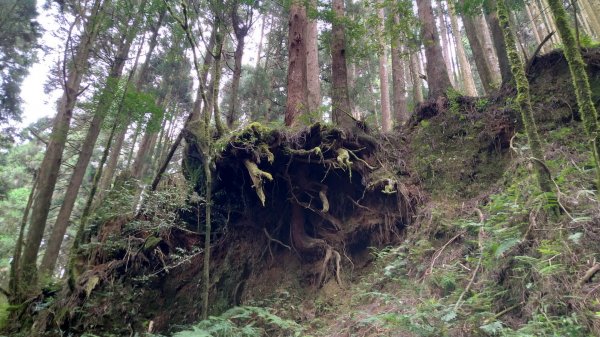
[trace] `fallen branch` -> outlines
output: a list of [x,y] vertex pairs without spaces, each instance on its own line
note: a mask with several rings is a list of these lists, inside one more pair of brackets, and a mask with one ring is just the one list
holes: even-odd
[[588,269],[584,275],[577,283],[578,286],[582,286],[583,284],[587,282],[599,271],[600,271],[600,263],[596,263],[595,265]]

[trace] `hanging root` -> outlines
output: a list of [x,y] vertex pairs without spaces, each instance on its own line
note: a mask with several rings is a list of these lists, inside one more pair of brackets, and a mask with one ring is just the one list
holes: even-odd
[[331,246],[327,245],[327,247],[325,251],[325,255],[321,263],[321,267],[319,269],[319,274],[317,286],[321,286],[324,282],[327,276],[329,263],[333,256],[335,265],[335,271],[334,269],[336,281],[338,285],[342,286],[341,275],[340,277],[341,265],[340,267],[341,259],[341,255],[335,250]]
[[323,186],[319,193],[319,196],[322,203],[322,208],[321,212],[326,213],[329,211],[329,202],[326,194],[328,189],[327,185],[323,185]]
[[264,193],[263,186],[263,178],[267,179],[267,180],[271,181],[274,179],[270,173],[260,170],[257,165],[253,162],[245,158],[244,164],[248,172],[253,183],[253,186],[256,192],[258,197],[260,200],[263,207],[265,206],[266,197]]

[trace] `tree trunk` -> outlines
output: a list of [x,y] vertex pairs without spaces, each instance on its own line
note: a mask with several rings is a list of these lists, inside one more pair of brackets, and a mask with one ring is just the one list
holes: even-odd
[[494,78],[487,53],[482,41],[479,38],[477,32],[478,29],[474,22],[475,18],[474,17],[463,14],[463,26],[473,54],[473,58],[485,93],[490,94],[494,89],[495,78]]
[[31,189],[26,206],[23,212],[23,216],[20,225],[19,235],[18,235],[14,250],[13,258],[10,264],[9,289],[10,293],[9,302],[11,304],[21,304],[25,299],[22,295],[23,295],[22,287],[23,283],[20,278],[19,272],[20,268],[20,262],[24,241],[25,230],[33,201],[37,190],[38,178],[38,172],[36,171],[33,176],[32,186]]
[[356,90],[355,85],[356,87],[356,65],[352,62],[347,62],[347,67],[348,73],[347,78],[348,86],[349,98],[352,114],[352,115],[356,120],[360,120],[360,113],[358,110],[351,97],[354,97]]
[[420,69],[418,57],[418,53],[412,53],[410,57],[410,68],[413,90],[413,103],[416,107],[416,105],[423,102],[424,100],[421,82],[420,73]]
[[262,18],[261,29],[259,41],[258,46],[255,68],[257,71],[260,66],[260,63],[263,46],[263,42],[267,17],[266,13]]
[[509,58],[509,64],[512,70],[516,84],[518,94],[516,100],[518,105],[532,155],[536,160],[534,164],[536,168],[537,177],[540,187],[543,192],[552,192],[552,184],[550,176],[545,168],[542,143],[541,139],[538,133],[531,104],[529,82],[526,75],[524,65],[517,51],[515,37],[511,29],[509,22],[509,13],[503,0],[497,0],[497,13],[498,23],[503,35]]
[[[391,50],[392,70],[393,94],[393,99],[394,117],[399,125],[403,125],[408,120],[409,116],[406,98],[406,91],[405,74],[404,63],[401,56],[401,46],[399,37],[395,36],[392,40]],[[397,25],[401,22],[397,13],[394,17],[394,23]]]
[[491,74],[492,84],[500,84],[502,80],[500,72],[499,63],[495,49],[489,26],[481,11],[474,18],[474,22],[476,26],[476,34],[484,49],[484,53],[487,64]]
[[86,22],[81,41],[74,55],[72,66],[67,71],[67,78],[64,78],[64,92],[61,99],[47,148],[41,164],[38,187],[38,193],[35,199],[31,215],[31,219],[21,262],[21,279],[29,281],[29,289],[24,289],[25,293],[35,289],[37,285],[37,271],[36,264],[40,246],[44,232],[54,190],[62,161],[62,156],[70,126],[71,119],[79,91],[82,78],[87,68],[87,64],[90,53],[93,49],[101,22],[104,18],[104,5],[110,1],[96,0],[93,5],[90,16]]
[[[120,78],[133,41],[138,32],[137,28],[139,25],[146,2],[145,0],[141,5],[140,9],[129,31],[124,33],[124,37],[118,51],[115,56],[105,87],[101,95],[85,138],[80,150],[80,153],[71,177],[68,184],[61,207],[51,233],[40,267],[40,272],[49,276],[51,276],[56,264],[62,242],[68,226],[70,217],[73,210],[78,193],[94,150],[95,145],[98,137],[108,109],[114,100]],[[142,48],[140,48],[136,62],[137,63]]]
[[[106,164],[106,168],[98,184],[98,194],[96,199],[93,205],[97,205],[102,201],[105,191],[110,188],[113,179],[124,142],[128,127],[129,121],[127,117],[122,124],[117,127],[117,133],[114,137],[110,151],[110,155]],[[147,82],[147,79],[151,56],[156,48],[158,41],[159,30],[163,23],[166,16],[166,9],[160,12],[159,17],[156,24],[153,26],[148,46],[148,51],[146,54],[146,58],[138,73],[135,86],[138,91],[140,90],[143,84]],[[138,123],[138,129],[136,129],[135,138],[138,138],[140,125]],[[135,146],[135,140],[132,146]],[[130,167],[128,163],[126,167]]]
[[[320,70],[318,56],[318,36],[317,19],[309,19],[307,25],[306,39],[307,49],[307,79],[308,101],[308,110],[312,115],[316,113],[317,119],[321,119],[319,111],[321,104],[320,75]],[[311,6],[316,6],[316,0],[311,0]],[[342,35],[343,33],[343,26],[342,28]]]
[[427,80],[429,88],[429,98],[434,99],[445,94],[448,89],[452,87],[448,74],[448,71],[444,61],[442,51],[438,34],[435,26],[435,22],[432,8],[430,0],[417,0],[418,12],[419,17],[422,24],[421,32],[427,60]]
[[298,1],[292,1],[289,14],[288,51],[288,58],[289,64],[288,68],[287,89],[287,99],[285,117],[285,126],[292,126],[296,125],[299,116],[305,113],[307,108],[308,95],[307,88],[307,75],[306,40],[305,36],[307,21],[306,8]]
[[345,9],[344,0],[333,0],[332,4],[334,16],[332,24],[331,49],[332,57],[332,116],[333,122],[337,125],[345,128],[349,128],[353,126],[353,120],[351,116],[351,110],[348,91],[348,82],[347,75],[345,37],[344,25]]
[[387,132],[391,131],[392,127],[390,103],[388,73],[387,64],[388,60],[387,53],[387,47],[383,37],[385,16],[383,7],[378,10],[378,16],[381,23],[380,31],[381,29],[380,41],[379,64],[380,96],[381,94],[381,111],[382,131]]
[[451,22],[451,26],[454,37],[456,41],[456,48],[458,59],[460,66],[461,75],[463,79],[463,83],[465,92],[468,96],[477,96],[477,92],[474,81],[471,68],[465,53],[464,47],[462,43],[462,37],[459,30],[458,21],[452,1],[449,1],[449,13]]
[[592,35],[596,37],[600,37],[600,8],[592,4],[587,0],[577,0],[581,5],[580,7],[582,15],[586,18],[589,24],[592,31]]
[[449,48],[449,42],[446,22],[443,7],[443,0],[437,0],[438,6],[438,22],[440,29],[441,45],[444,59],[448,73],[449,78],[452,85],[454,88],[456,85],[455,76],[452,64],[452,57]]
[[[242,60],[244,51],[245,39],[250,28],[250,24],[246,22],[242,23],[236,7],[232,11],[232,23],[234,32],[237,42],[236,48],[234,54],[234,68],[231,86],[229,110],[227,114],[226,122],[229,129],[233,128],[235,120],[237,119],[237,112],[238,92],[242,70]],[[250,23],[252,19],[250,16]]]
[[561,0],[548,0],[551,11],[557,26],[560,37],[564,44],[564,53],[568,63],[576,95],[577,102],[584,126],[586,132],[592,144],[592,152],[595,162],[596,170],[597,188],[600,189],[600,137],[598,121],[598,114],[594,102],[585,63],[583,59],[575,37],[569,25],[568,17]]
[[486,14],[486,19],[489,25],[492,38],[497,57],[501,75],[502,83],[507,83],[511,80],[512,76],[510,65],[507,52],[507,47],[503,38],[503,33],[499,23],[498,16],[496,10],[496,0],[491,0],[490,5],[492,9],[490,13]]

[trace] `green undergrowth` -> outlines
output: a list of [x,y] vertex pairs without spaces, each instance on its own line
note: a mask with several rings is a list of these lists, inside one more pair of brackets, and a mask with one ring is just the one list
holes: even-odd
[[[233,307],[218,316],[212,316],[207,319],[202,321],[195,325],[172,335],[175,337],[226,337],[237,336],[242,337],[279,336],[283,337],[306,336],[301,326],[292,320],[282,318],[272,313],[266,308],[249,306]],[[162,335],[147,335],[158,337]]]
[[530,165],[523,155],[526,139],[518,133],[513,140],[510,164],[490,194],[467,200],[453,199],[437,196],[425,207],[418,222],[410,230],[403,245],[374,251],[375,269],[352,288],[353,303],[348,311],[342,314],[347,324],[321,331],[315,335],[329,336],[335,329],[349,332],[348,336],[593,336],[600,334],[600,296],[598,292],[599,274],[581,283],[583,275],[600,257],[597,211],[600,205],[593,189],[593,163],[582,139],[580,125],[574,124],[549,132],[546,156],[558,190],[558,201],[563,209],[561,215],[553,215],[547,197],[538,190]]

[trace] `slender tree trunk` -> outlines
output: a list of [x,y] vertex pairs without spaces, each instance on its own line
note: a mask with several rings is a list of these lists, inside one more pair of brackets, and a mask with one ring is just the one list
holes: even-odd
[[592,35],[596,37],[600,37],[600,9],[595,5],[590,4],[589,0],[577,0],[577,2],[581,4],[581,12],[585,17],[590,25],[592,31]]
[[518,94],[516,100],[519,106],[522,120],[528,140],[532,155],[536,160],[534,163],[540,188],[544,192],[552,192],[552,184],[551,179],[545,168],[542,143],[541,139],[538,133],[531,104],[529,82],[526,75],[524,65],[517,51],[515,38],[509,23],[509,13],[503,0],[497,0],[497,6],[498,22],[501,28],[507,49],[510,64],[516,84]]
[[288,60],[287,98],[285,118],[285,126],[293,126],[297,123],[298,117],[306,112],[307,108],[308,95],[307,84],[307,76],[306,39],[305,35],[307,23],[306,9],[299,0],[293,0],[290,6],[289,19],[289,32],[288,41],[289,45]]
[[430,0],[417,0],[418,14],[422,24],[422,37],[427,59],[427,80],[429,88],[429,99],[436,99],[441,96],[445,95],[447,90],[452,87],[446,66],[444,61],[438,33],[435,26],[435,22],[432,8]]
[[413,102],[415,106],[418,104],[423,102],[424,100],[421,82],[420,73],[419,69],[420,69],[418,57],[418,53],[412,53],[410,57],[410,69],[412,81],[413,91]]
[[8,300],[12,304],[17,304],[22,303],[25,298],[23,297],[22,284],[19,273],[21,256],[24,242],[23,241],[28,219],[37,188],[38,180],[38,172],[36,171],[33,176],[32,183],[33,183],[23,215],[20,226],[19,234],[15,246],[13,258],[10,264],[9,291],[11,295]]
[[[101,130],[107,111],[115,97],[119,81],[133,41],[137,33],[140,21],[146,2],[144,1],[129,31],[125,32],[123,41],[117,52],[104,89],[101,95],[85,138],[81,148],[80,153],[71,177],[68,184],[63,201],[49,239],[40,267],[40,273],[51,276],[56,264],[62,242],[68,226],[70,217],[73,210],[78,193],[94,150],[94,147]],[[139,58],[141,52],[140,48],[136,62]]]
[[267,15],[263,15],[262,19],[260,35],[258,46],[255,68],[257,71],[260,66],[260,62],[262,53],[263,46],[263,42],[267,17]]
[[490,5],[493,9],[490,13],[486,14],[486,19],[489,25],[492,38],[498,61],[502,80],[503,83],[507,83],[511,80],[512,76],[510,65],[507,52],[507,47],[504,41],[503,36],[502,28],[500,26],[497,13],[495,9],[496,7],[496,0],[491,0]]
[[352,114],[352,115],[356,120],[360,120],[360,113],[357,108],[352,99],[355,94],[356,90],[355,85],[356,87],[356,65],[352,62],[346,62],[348,71],[347,80],[348,84],[349,98]]
[[[133,158],[133,155],[135,151],[135,147],[137,143],[137,140],[141,132],[142,123],[136,123],[136,127],[135,128],[134,133],[131,139],[131,145],[128,152],[127,153],[127,160],[125,166],[125,170],[130,170]],[[116,138],[118,139],[121,134],[120,132]],[[103,180],[103,179],[101,179],[101,186],[104,185],[102,184]],[[112,158],[112,150],[111,152],[111,156],[110,158]],[[98,191],[99,195],[100,195],[101,191]],[[122,136],[125,136],[124,132]]]
[[540,45],[542,41],[542,37],[540,37],[540,35],[538,31],[535,19],[528,4],[526,4],[525,9],[528,18],[530,22],[533,34],[537,45]]
[[[548,33],[542,28],[543,24],[540,24],[541,20],[540,15],[537,11],[536,6],[532,3],[526,3],[527,8],[526,8],[528,16],[529,16],[535,31],[534,34],[540,37],[540,42],[545,38]],[[549,44],[546,43],[542,48],[541,51],[545,53],[550,50]],[[537,41],[537,36],[536,39]]]
[[351,115],[351,110],[348,91],[347,67],[346,62],[345,29],[344,23],[345,11],[344,0],[333,0],[332,4],[334,16],[332,24],[331,50],[332,56],[332,112],[333,122],[337,125],[346,128],[351,128],[354,124]]
[[500,84],[502,80],[499,66],[499,62],[497,57],[497,53],[495,49],[490,29],[488,24],[484,16],[481,12],[474,17],[474,22],[477,28],[475,29],[476,34],[484,49],[485,59],[487,63],[491,73],[492,83],[496,84]]
[[[391,50],[392,70],[393,94],[394,117],[399,125],[403,125],[408,120],[409,116],[406,98],[406,91],[405,74],[404,63],[401,56],[401,45],[399,36],[395,36],[392,40]],[[397,26],[401,22],[397,13],[394,17],[394,21]]]
[[444,17],[443,2],[442,0],[437,0],[438,8],[438,24],[440,28],[441,46],[442,48],[443,56],[450,81],[453,87],[457,86],[456,85],[452,63],[452,57],[449,48],[449,42],[446,22]]
[[[543,0],[536,0],[536,2],[540,12],[542,20],[548,32],[548,33],[555,32],[556,32],[556,26],[555,26],[551,16],[547,14],[548,12],[548,7],[545,1]],[[560,38],[559,40],[558,34],[554,34],[551,38],[552,43],[554,46],[560,43]]]
[[471,68],[466,56],[466,55],[462,41],[462,37],[459,30],[458,21],[455,11],[455,9],[451,1],[449,1],[449,12],[451,23],[452,30],[454,37],[456,41],[456,49],[460,67],[461,74],[463,79],[463,83],[466,94],[470,96],[477,96],[477,92],[473,77]]
[[387,47],[383,37],[385,16],[384,9],[380,8],[378,11],[378,16],[381,23],[380,33],[379,71],[380,90],[381,100],[381,113],[382,131],[387,132],[391,131],[392,127],[391,113],[389,91],[388,71],[387,66],[388,59],[387,54]]
[[[115,174],[116,169],[121,152],[125,139],[126,134],[128,129],[129,119],[125,119],[122,125],[117,126],[117,133],[114,138],[107,164],[98,186],[98,195],[93,205],[97,205],[102,201],[105,191],[109,189]],[[149,40],[148,49],[145,60],[141,67],[136,80],[135,86],[138,91],[142,88],[143,84],[147,82],[151,57],[155,50],[158,42],[159,31],[163,24],[166,16],[166,9],[160,12],[159,17],[151,32],[151,36]],[[135,146],[135,142],[139,134],[140,123],[134,135],[134,141],[131,147]],[[126,167],[130,167],[128,163]]]
[[31,219],[21,262],[21,279],[29,280],[29,289],[24,289],[25,292],[33,291],[37,285],[37,271],[36,264],[40,246],[44,232],[54,190],[62,161],[62,156],[70,126],[71,119],[79,91],[82,78],[87,69],[88,58],[94,47],[100,24],[104,17],[104,5],[110,1],[96,0],[93,5],[90,17],[85,24],[84,32],[73,59],[73,64],[67,71],[67,76],[64,80],[64,92],[61,99],[47,148],[41,164],[38,187],[38,193],[35,199],[31,215]]
[[[234,54],[234,67],[231,88],[229,110],[227,114],[226,122],[229,129],[233,128],[235,120],[237,119],[237,112],[238,92],[242,71],[242,61],[245,43],[245,39],[251,26],[248,22],[242,23],[236,7],[232,11],[232,23],[234,32],[237,42],[236,48]],[[251,23],[251,16],[249,19]]]
[[215,37],[215,50],[213,54],[214,58],[213,71],[213,77],[214,81],[211,94],[212,100],[213,114],[215,125],[217,132],[217,138],[220,138],[225,132],[221,119],[221,115],[219,107],[219,100],[218,100],[220,89],[221,75],[222,69],[221,58],[225,35],[224,37],[224,28],[220,23],[218,26],[218,30]]
[[[320,75],[320,71],[318,55],[318,36],[317,19],[309,19],[307,25],[306,39],[307,51],[307,79],[308,101],[308,111],[312,114],[319,111],[321,104]],[[310,5],[316,7],[316,0],[310,0]],[[318,119],[320,119],[320,113],[318,113]]]
[[[132,175],[135,179],[141,179],[144,175],[146,166],[151,160],[149,152],[153,147],[155,143],[158,134],[158,130],[150,129],[148,125],[141,142],[138,149],[131,171]],[[157,105],[163,107],[167,105],[170,98],[170,91],[166,96],[160,99],[157,103]],[[153,116],[148,124],[151,125],[157,124],[160,122]]]
[[596,182],[598,190],[600,190],[600,135],[598,121],[598,114],[594,102],[585,63],[583,59],[574,34],[569,25],[568,17],[561,0],[548,0],[551,11],[557,26],[560,37],[564,44],[564,53],[568,63],[576,95],[577,102],[587,135],[590,139],[593,155],[596,167]]

